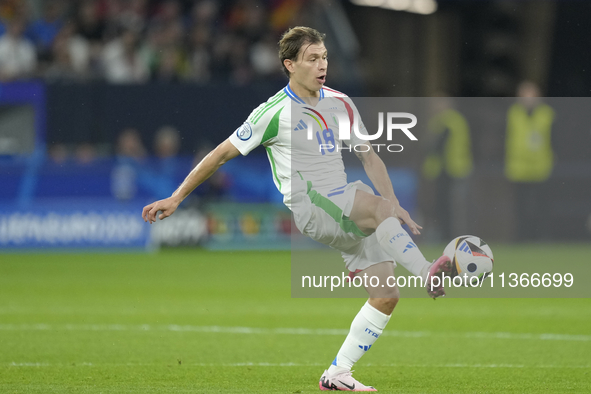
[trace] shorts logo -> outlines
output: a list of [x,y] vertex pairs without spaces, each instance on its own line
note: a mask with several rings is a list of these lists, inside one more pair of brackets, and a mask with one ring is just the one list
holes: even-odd
[[246,141],[251,138],[252,134],[252,130],[251,126],[247,123],[244,123],[241,127],[236,130],[236,134],[239,139],[243,141]]

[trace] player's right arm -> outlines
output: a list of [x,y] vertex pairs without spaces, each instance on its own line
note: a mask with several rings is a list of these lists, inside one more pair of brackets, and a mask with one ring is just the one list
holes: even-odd
[[[246,121],[222,143],[207,155],[189,174],[173,194],[168,198],[154,202],[143,209],[142,216],[146,222],[152,223],[156,221],[156,214],[160,211],[159,219],[163,219],[173,214],[182,201],[196,188],[217,171],[223,164],[241,154],[245,156],[262,143],[271,122],[276,118],[278,119],[283,107],[282,102],[287,99],[287,95],[281,91],[254,110]],[[277,121],[274,127],[279,127]]]
[[196,188],[200,185],[218,170],[225,163],[239,155],[240,151],[232,144],[228,138],[208,154],[188,175],[182,183],[171,196],[165,199],[154,202],[144,207],[142,212],[142,216],[145,222],[151,223],[155,222],[158,211],[162,213],[157,217],[161,220],[173,214],[182,201]]

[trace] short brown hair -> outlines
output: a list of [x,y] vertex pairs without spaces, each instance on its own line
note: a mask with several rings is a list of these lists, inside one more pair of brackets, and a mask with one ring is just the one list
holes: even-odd
[[291,74],[284,64],[284,60],[289,59],[295,61],[302,46],[306,44],[316,44],[323,43],[326,36],[325,34],[321,33],[314,29],[309,27],[298,26],[288,29],[282,36],[279,42],[279,57],[284,71],[289,78]]

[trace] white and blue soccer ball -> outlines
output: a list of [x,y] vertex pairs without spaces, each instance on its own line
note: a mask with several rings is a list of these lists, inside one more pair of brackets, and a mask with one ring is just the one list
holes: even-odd
[[471,235],[463,235],[452,240],[446,247],[443,254],[450,258],[452,263],[452,276],[458,275],[463,278],[467,278],[468,284],[474,277],[478,278],[478,283],[480,283],[489,276],[493,269],[494,257],[491,249],[487,243],[479,237]]

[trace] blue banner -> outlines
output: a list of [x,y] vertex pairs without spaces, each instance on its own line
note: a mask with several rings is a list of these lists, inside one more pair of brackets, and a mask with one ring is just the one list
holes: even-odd
[[21,209],[14,207],[5,207],[5,214],[0,217],[0,249],[29,249],[62,247],[69,248],[98,248],[107,247],[144,248],[148,245],[150,238],[150,226],[142,221],[141,214],[142,204],[136,203],[122,203],[111,200],[62,200],[39,202],[29,208]]

